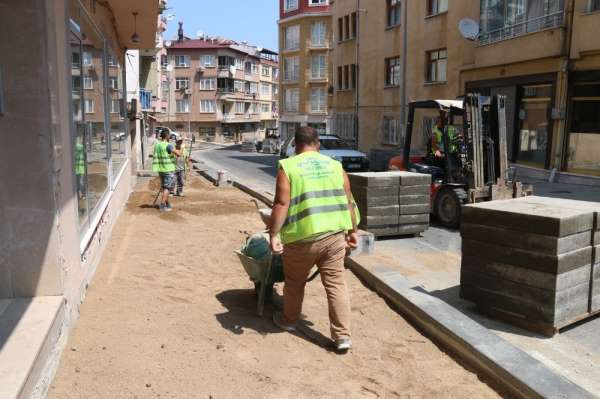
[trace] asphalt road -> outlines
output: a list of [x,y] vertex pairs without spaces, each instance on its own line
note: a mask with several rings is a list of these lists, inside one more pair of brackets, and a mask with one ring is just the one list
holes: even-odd
[[275,185],[275,179],[277,172],[277,163],[279,159],[278,155],[273,155],[258,153],[248,153],[240,152],[241,145],[224,146],[208,143],[200,143],[195,146],[193,152],[194,158],[201,160],[209,167],[216,170],[224,170],[237,180],[251,187],[267,193],[274,193]]

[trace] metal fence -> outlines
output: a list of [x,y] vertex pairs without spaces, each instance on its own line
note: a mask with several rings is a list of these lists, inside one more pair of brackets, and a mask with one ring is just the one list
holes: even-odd
[[487,32],[480,33],[478,40],[478,45],[481,46],[487,45],[532,33],[564,26],[565,19],[564,16],[564,10],[556,13],[545,15],[541,17],[535,18],[498,29]]

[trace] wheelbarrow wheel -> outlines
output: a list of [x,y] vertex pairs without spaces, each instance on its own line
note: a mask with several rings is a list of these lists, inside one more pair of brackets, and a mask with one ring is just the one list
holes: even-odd
[[[272,303],[274,289],[273,284],[271,284],[266,287],[265,298],[265,303]],[[258,298],[260,294],[261,284],[260,282],[255,282],[254,285],[254,290],[255,294]]]

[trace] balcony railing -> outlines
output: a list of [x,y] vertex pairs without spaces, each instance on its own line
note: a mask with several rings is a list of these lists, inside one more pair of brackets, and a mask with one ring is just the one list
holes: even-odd
[[149,90],[144,89],[140,89],[139,97],[140,99],[140,106],[142,111],[148,111],[152,110],[152,92]]
[[546,15],[515,24],[491,31],[480,33],[478,40],[478,45],[483,46],[506,40],[512,39],[527,34],[560,27],[564,25],[564,10],[556,13]]

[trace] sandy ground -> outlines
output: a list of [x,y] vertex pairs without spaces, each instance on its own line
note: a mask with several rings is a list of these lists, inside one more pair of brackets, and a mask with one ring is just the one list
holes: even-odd
[[397,398],[494,398],[498,394],[425,338],[349,272],[347,278],[352,295],[353,335],[355,349],[346,355],[337,355],[329,349],[327,310],[323,287],[317,279],[308,286],[304,310],[307,320],[302,332],[295,335],[279,332],[270,321],[273,307],[268,307],[262,320],[256,316],[253,286],[233,253],[244,241],[244,231],[255,232],[263,227],[249,197],[234,189],[215,189],[201,179],[194,179],[185,199],[173,199],[177,211],[162,215],[150,206],[157,182],[142,183],[132,195],[126,210],[118,222],[81,310],[81,317],[73,331],[61,360],[61,365],[49,394],[50,398]]

